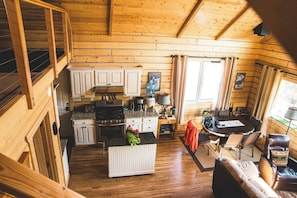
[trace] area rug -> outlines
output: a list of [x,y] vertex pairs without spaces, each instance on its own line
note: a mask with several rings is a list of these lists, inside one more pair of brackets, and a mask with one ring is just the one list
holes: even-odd
[[[210,171],[214,169],[215,161],[216,158],[220,156],[219,151],[214,144],[205,145],[203,146],[199,146],[196,152],[194,154],[189,148],[189,147],[184,144],[184,139],[181,135],[180,139],[189,153],[200,170],[202,172],[206,171]],[[254,147],[254,157],[251,156],[252,151],[252,147],[245,147],[245,148],[241,150],[241,159],[239,160],[238,157],[238,151],[231,149],[225,149],[224,148],[222,157],[225,158],[229,158],[238,161],[248,161],[252,161],[256,163],[259,162],[262,152],[256,147]],[[207,154],[207,148],[209,148],[209,154]]]

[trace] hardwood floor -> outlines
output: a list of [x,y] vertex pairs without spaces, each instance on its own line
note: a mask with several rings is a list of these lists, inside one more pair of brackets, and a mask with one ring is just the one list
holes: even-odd
[[149,175],[134,176],[114,178],[107,178],[108,166],[107,162],[108,158],[107,153],[103,156],[102,149],[97,146],[87,146],[73,147],[70,160],[70,177],[69,188],[87,197],[142,197],[194,197],[213,198],[214,196],[211,189],[212,179],[212,171],[201,173],[178,137],[174,140],[167,137],[160,137],[157,149],[156,170],[155,174]]

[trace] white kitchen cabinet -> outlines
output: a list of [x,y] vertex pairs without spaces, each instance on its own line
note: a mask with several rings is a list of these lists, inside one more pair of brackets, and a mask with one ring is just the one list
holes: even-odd
[[124,70],[122,69],[96,69],[95,72],[95,86],[124,86]]
[[157,136],[158,118],[159,117],[132,117],[130,118],[126,118],[126,127],[128,127],[130,125],[134,130],[137,129],[142,133],[149,132],[153,132],[156,138]]
[[125,72],[125,83],[124,94],[127,96],[140,96],[141,90],[141,70],[139,69],[126,69]]
[[138,129],[141,133],[142,131],[142,118],[126,118],[126,128],[130,125],[133,129],[134,130]]
[[73,127],[74,131],[75,145],[84,145],[95,144],[95,121],[93,120],[73,120]]
[[94,88],[94,70],[90,69],[83,69],[79,70],[75,69],[75,70],[70,69],[71,83],[72,98],[90,97],[94,97],[93,86]]
[[142,120],[142,128],[143,132],[153,132],[156,138],[157,136],[158,121],[158,117],[143,117]]

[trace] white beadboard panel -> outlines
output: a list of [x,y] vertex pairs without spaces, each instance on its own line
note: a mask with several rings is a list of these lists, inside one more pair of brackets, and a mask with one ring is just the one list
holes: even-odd
[[113,146],[108,148],[109,175],[107,176],[112,177],[116,177],[136,175],[147,174],[151,174],[155,173],[155,168],[156,152],[157,144],[147,144],[143,145],[138,145],[133,147],[129,145],[127,146]]

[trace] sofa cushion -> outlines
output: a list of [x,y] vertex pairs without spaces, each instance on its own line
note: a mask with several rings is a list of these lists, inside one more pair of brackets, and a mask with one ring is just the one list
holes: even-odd
[[245,179],[247,179],[245,174],[241,168],[239,168],[238,164],[237,166],[237,162],[228,158],[223,158],[221,161],[224,166],[230,173],[236,181],[240,184]]
[[266,197],[273,198],[278,198],[278,196],[274,190],[260,177],[252,180],[249,180],[249,182],[261,191]]
[[242,189],[247,193],[250,198],[267,198],[266,195],[262,192],[254,185],[247,180],[245,180],[241,185]]
[[239,168],[243,171],[247,178],[248,179],[254,179],[258,177],[259,177],[259,172],[257,166],[253,163],[255,162],[249,161],[244,161],[242,162],[238,162],[237,164]]

